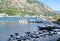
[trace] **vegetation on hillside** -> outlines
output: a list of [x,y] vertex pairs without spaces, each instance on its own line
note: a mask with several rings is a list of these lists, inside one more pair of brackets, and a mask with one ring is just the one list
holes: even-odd
[[[59,18],[59,15],[56,14],[55,11],[54,11],[45,4],[37,1],[38,0],[26,0],[24,4],[22,0],[21,2],[18,0],[16,2],[12,0],[0,0],[1,1],[0,4],[0,13],[4,13],[9,15],[10,16],[18,16],[16,15],[23,16],[27,15],[31,16],[35,15],[40,16],[41,15],[48,16],[46,15],[50,16],[54,16],[55,19]],[[12,2],[13,2],[13,3],[12,4]]]

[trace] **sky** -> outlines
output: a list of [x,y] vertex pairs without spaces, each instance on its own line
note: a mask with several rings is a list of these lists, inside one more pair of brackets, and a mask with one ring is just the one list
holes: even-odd
[[46,4],[51,8],[54,10],[56,10],[60,11],[60,0],[37,0],[39,1]]

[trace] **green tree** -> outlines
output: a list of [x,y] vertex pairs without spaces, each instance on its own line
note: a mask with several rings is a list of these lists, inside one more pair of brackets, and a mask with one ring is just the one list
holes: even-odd
[[56,40],[59,41],[60,41],[60,37],[59,39]]

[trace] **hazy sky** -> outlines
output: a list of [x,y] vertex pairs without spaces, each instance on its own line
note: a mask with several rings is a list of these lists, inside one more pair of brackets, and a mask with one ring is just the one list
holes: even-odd
[[46,4],[54,10],[59,10],[60,12],[60,0],[40,0],[38,1],[42,2]]

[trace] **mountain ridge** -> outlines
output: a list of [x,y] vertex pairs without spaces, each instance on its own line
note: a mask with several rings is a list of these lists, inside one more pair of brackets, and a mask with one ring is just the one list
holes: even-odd
[[12,0],[14,1],[10,0],[0,0],[1,1],[0,4],[0,13],[4,13],[8,15],[9,16],[27,16],[25,15],[31,16],[35,16],[33,15],[40,16],[41,15],[45,16],[49,15],[47,16],[52,16],[57,17],[58,16],[54,10],[53,10],[45,4],[40,2],[36,0]]
[[56,13],[60,14],[60,11],[59,10],[55,10],[56,12]]

